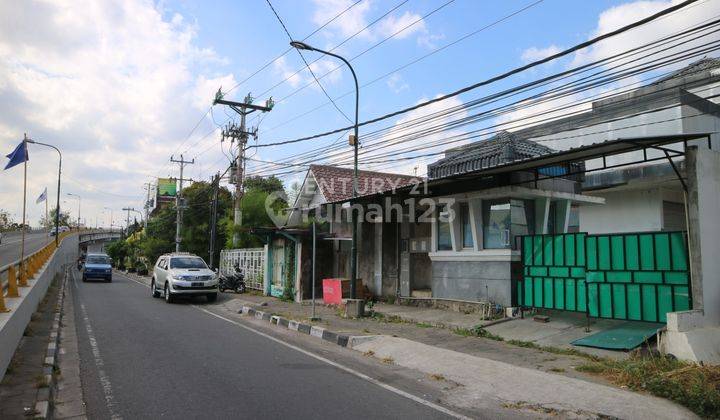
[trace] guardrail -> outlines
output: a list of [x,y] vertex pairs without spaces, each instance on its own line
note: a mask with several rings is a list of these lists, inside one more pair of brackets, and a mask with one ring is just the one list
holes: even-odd
[[[53,254],[55,250],[66,236],[78,232],[67,231],[59,234],[57,247],[54,240],[36,251],[26,256],[24,259],[13,262],[0,268],[0,308],[0,312],[8,312],[9,310],[5,304],[5,298],[20,298],[19,288],[28,286],[28,280],[33,278]],[[5,289],[8,292],[4,293]]]
[[103,231],[99,232],[83,233],[79,235],[79,243],[90,242],[99,240],[112,239],[120,239],[122,235],[121,232],[113,231]]

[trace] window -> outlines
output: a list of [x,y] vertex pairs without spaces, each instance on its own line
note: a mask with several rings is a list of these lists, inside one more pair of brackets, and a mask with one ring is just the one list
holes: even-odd
[[579,212],[579,205],[571,205],[569,218],[568,225],[568,233],[576,233],[580,231]]
[[460,203],[459,205],[461,226],[462,228],[463,248],[473,248],[474,245],[471,227],[471,222],[470,218],[469,205],[468,203]]
[[439,208],[437,220],[437,251],[443,251],[452,250],[452,246],[450,230],[451,229],[449,217],[449,210],[447,204],[441,204]]
[[[512,226],[511,231],[512,237],[527,235],[533,235],[535,232],[535,204],[534,200],[527,200],[514,199],[510,200],[511,208],[511,218]],[[512,244],[517,245],[514,241]]]
[[86,264],[97,264],[110,265],[111,263],[110,258],[106,256],[102,255],[88,255],[86,259]]
[[170,268],[199,269],[203,269],[207,267],[203,260],[198,257],[175,257],[170,260]]
[[482,202],[483,230],[483,246],[487,249],[510,249],[511,209],[509,199],[502,200],[488,200]]

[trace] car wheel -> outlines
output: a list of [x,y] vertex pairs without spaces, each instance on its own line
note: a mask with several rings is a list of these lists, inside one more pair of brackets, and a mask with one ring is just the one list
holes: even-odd
[[154,280],[151,284],[150,289],[151,287],[151,294],[153,298],[159,298],[160,296],[160,292],[156,289]]
[[165,300],[168,303],[172,303],[174,302],[174,298],[172,295],[172,294],[169,289],[169,287],[166,283],[164,290]]
[[111,283],[112,281],[112,277],[110,277],[106,279],[106,282]]
[[217,293],[206,294],[207,300],[209,302],[215,302],[217,299]]
[[82,282],[87,282],[87,278],[84,276],[82,276]]

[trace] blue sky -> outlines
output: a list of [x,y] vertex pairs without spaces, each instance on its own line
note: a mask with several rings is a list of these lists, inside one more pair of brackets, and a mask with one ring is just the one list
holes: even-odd
[[[102,208],[143,207],[143,184],[161,176],[177,176],[177,168],[168,162],[172,153],[197,162],[186,170],[193,179],[206,179],[227,166],[227,144],[222,150],[217,129],[233,112],[218,105],[206,114],[217,87],[227,90],[288,49],[288,38],[265,0],[223,1],[162,1],[130,0],[118,3],[102,0],[88,2],[31,0],[26,2],[0,1],[0,151],[11,151],[25,132],[37,139],[59,145],[65,154],[64,191],[81,195],[88,224],[109,224],[109,216]],[[591,1],[545,0],[501,23],[376,82],[361,90],[361,121],[447,93],[573,45],[668,7],[672,1]],[[394,11],[335,51],[350,59],[412,21],[419,22],[353,61],[361,85],[531,4],[531,0],[486,1],[456,0],[428,17],[420,18],[443,4],[445,0],[363,0],[331,24],[305,41],[327,50],[400,4]],[[250,91],[262,102],[270,95],[278,102],[272,112],[249,121],[259,127],[259,144],[295,138],[347,125],[346,119],[331,104],[297,119],[302,114],[328,101],[315,83],[285,100],[281,100],[313,79],[306,69],[263,95],[266,90],[305,66],[296,51],[291,51],[227,95],[237,101]],[[467,101],[563,69],[575,62],[601,57],[681,28],[720,12],[717,1],[704,0],[690,12],[596,48],[541,67],[443,103],[427,112]],[[353,2],[349,0],[275,0],[271,1],[293,37],[301,39]],[[32,201],[46,185],[53,197],[55,156],[51,152],[32,147],[28,195]],[[259,149],[250,154],[257,160],[298,162],[292,156],[318,147],[311,160],[325,163],[323,148],[335,142],[336,136],[289,146]],[[20,169],[0,173],[0,207],[19,218],[22,186]],[[320,80],[329,96],[336,97],[354,90],[349,72],[343,68]],[[423,175],[427,159],[392,165],[363,165],[368,169],[412,173],[414,165]],[[340,64],[326,56],[313,65],[318,76]],[[355,107],[352,94],[336,101],[339,108],[351,118]],[[249,173],[268,173],[267,164],[249,162]],[[413,116],[405,115],[365,129],[361,133],[392,124]],[[28,214],[35,223],[45,207],[31,205]],[[286,183],[302,179],[300,171],[283,177]],[[315,52],[305,52],[308,62],[320,58]],[[76,208],[75,200],[64,198],[70,208]]]

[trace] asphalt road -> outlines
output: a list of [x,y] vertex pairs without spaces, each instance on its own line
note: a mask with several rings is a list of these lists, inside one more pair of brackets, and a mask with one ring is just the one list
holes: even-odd
[[74,276],[72,284],[78,334],[82,385],[88,418],[290,418],[294,419],[341,418],[446,418],[445,414],[365,380],[327,363],[203,311],[204,299],[167,305],[164,300],[151,298],[147,287],[116,273],[112,283],[92,282],[84,283]]
[[[3,237],[3,241],[0,245],[0,267],[20,259],[21,249],[21,234],[11,234],[13,235]],[[25,254],[27,255],[39,249],[51,240],[55,238],[49,238],[45,232],[40,233],[27,233],[25,237]]]

